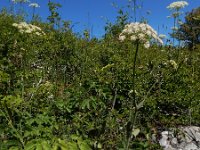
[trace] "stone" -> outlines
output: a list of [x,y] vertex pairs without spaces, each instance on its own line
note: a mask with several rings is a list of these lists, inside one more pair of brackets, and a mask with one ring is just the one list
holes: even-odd
[[[169,131],[165,131],[161,132],[161,140],[160,138],[159,143],[163,148],[165,150],[200,150],[200,127],[192,126],[188,126],[186,127],[180,127],[176,129],[170,129]],[[176,131],[176,135],[175,133],[174,131]]]

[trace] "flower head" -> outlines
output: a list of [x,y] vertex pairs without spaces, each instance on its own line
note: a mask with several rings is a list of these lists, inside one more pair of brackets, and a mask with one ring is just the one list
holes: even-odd
[[28,0],[12,0],[13,3],[27,3],[31,1]]
[[149,25],[148,24],[135,22],[136,23],[132,23],[125,25],[125,28],[124,28],[119,36],[119,40],[122,41],[126,40],[125,39],[130,37],[130,40],[133,41],[140,41],[138,42],[143,43],[145,48],[149,48],[150,46],[150,42],[148,42],[152,39],[153,39],[157,42],[161,44],[163,44],[163,42],[159,37],[157,34],[157,32]]
[[145,44],[144,42],[144,47],[147,48],[151,47],[150,46],[150,42],[148,40]]
[[30,5],[29,3],[29,7],[38,8],[40,7],[39,4],[35,3],[31,3]]
[[179,1],[171,3],[169,6],[167,6],[168,9],[172,10],[176,9],[175,10],[179,9],[184,8],[184,7],[189,5],[188,2],[184,1]]
[[18,23],[13,23],[12,26],[16,27],[19,31],[19,32],[23,34],[24,33],[31,34],[32,33],[36,35],[45,35],[45,34],[41,29],[40,27],[30,24],[28,24],[25,22],[22,22]]

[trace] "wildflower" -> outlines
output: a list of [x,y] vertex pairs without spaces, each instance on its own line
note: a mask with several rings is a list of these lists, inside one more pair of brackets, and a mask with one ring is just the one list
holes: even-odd
[[188,2],[184,1],[179,1],[171,3],[169,6],[166,7],[169,9],[174,10],[172,9],[178,10],[182,8],[184,8],[184,7],[189,5]]
[[130,37],[132,41],[136,41],[137,39],[138,38],[134,35],[133,35]]
[[31,3],[30,5],[29,3],[29,7],[38,8],[40,7],[39,4],[35,3]]
[[41,34],[42,33],[36,32],[35,33],[36,35],[40,36]]
[[146,41],[148,42],[144,43],[144,47],[148,49],[150,46],[150,42]]
[[39,36],[41,35],[45,35],[45,34],[41,29],[40,27],[30,24],[28,24],[25,22],[21,22],[19,23],[13,23],[12,26],[16,27],[19,31],[19,32],[23,34],[24,33],[31,34],[32,33]]
[[120,42],[121,41],[124,41],[126,37],[123,35],[119,37]]
[[28,0],[12,0],[12,2],[16,4],[17,3],[27,3],[31,1]]
[[177,69],[178,67],[177,63],[173,60],[170,60],[169,62],[174,69]]
[[125,28],[123,29],[121,34],[119,35],[119,39],[120,41],[124,41],[126,38],[130,37],[130,40],[133,41],[140,41],[138,42],[143,43],[145,48],[149,48],[150,47],[150,43],[149,41],[150,39],[154,39],[157,43],[163,44],[163,42],[159,37],[157,34],[157,32],[149,25],[148,24],[135,22],[136,23],[132,23],[125,25]]

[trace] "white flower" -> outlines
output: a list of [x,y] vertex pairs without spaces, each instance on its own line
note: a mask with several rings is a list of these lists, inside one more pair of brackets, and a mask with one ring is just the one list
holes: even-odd
[[30,5],[29,3],[29,7],[39,8],[40,7],[39,4],[35,3],[31,3]]
[[32,30],[28,29],[28,30],[23,31],[26,33],[32,33]]
[[13,23],[12,26],[17,27],[19,25],[17,23]]
[[150,46],[150,42],[146,42],[145,44],[144,42],[144,47],[148,49]]
[[164,44],[162,40],[159,38],[157,38],[157,42],[161,44],[162,46]]
[[36,35],[40,36],[42,34],[39,32],[35,32]]
[[188,2],[184,1],[179,1],[171,3],[168,7],[167,5],[167,8],[172,10],[174,9],[178,10],[177,9],[185,8],[184,7],[189,5]]
[[133,35],[129,38],[133,41],[136,41],[137,39],[138,38],[134,35]]
[[25,22],[22,22],[18,23],[13,23],[12,26],[16,27],[19,31],[19,32],[23,34],[24,33],[28,33],[28,34],[32,33],[39,36],[41,35],[45,35],[45,34],[41,29],[40,27],[30,24],[28,24]]
[[146,35],[149,36],[151,36],[152,32],[148,30],[147,32],[146,30]]
[[143,43],[145,48],[149,48],[150,47],[150,43],[149,40],[153,39],[157,42],[161,44],[163,44],[162,40],[161,40],[157,34],[157,32],[149,25],[148,24],[135,22],[136,23],[132,23],[125,25],[124,29],[123,29],[121,34],[119,36],[119,40],[122,41],[129,37],[130,37],[131,42],[132,41],[140,41],[138,42]]
[[17,3],[27,3],[31,1],[28,0],[12,0],[12,2],[16,4]]
[[126,36],[123,35],[119,37],[120,42],[121,41],[124,41],[126,37]]
[[138,36],[138,38],[142,40],[143,42],[145,39],[145,34],[141,33],[139,33]]

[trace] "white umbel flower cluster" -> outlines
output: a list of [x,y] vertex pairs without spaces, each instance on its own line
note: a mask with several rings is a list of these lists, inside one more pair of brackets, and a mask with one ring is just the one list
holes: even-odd
[[20,33],[25,34],[23,33],[31,34],[32,33],[39,36],[45,35],[45,34],[41,29],[40,27],[30,24],[28,24],[25,22],[22,22],[18,23],[13,23],[12,26],[16,27],[19,31]]
[[31,1],[28,0],[12,0],[13,3],[27,3]]
[[167,8],[172,10],[174,9],[178,10],[177,9],[185,8],[184,7],[189,5],[188,2],[184,1],[179,1],[171,3],[168,7],[167,5]]
[[30,5],[29,3],[29,7],[38,8],[40,7],[39,4],[35,3],[31,3]]
[[126,25],[124,29],[123,29],[121,34],[119,35],[119,39],[120,41],[124,41],[126,38],[130,37],[130,40],[133,41],[140,41],[138,42],[143,43],[145,48],[149,48],[150,46],[150,40],[153,39],[157,42],[161,44],[163,44],[163,42],[159,37],[156,31],[149,25],[148,24],[135,22],[136,23],[131,23]]

